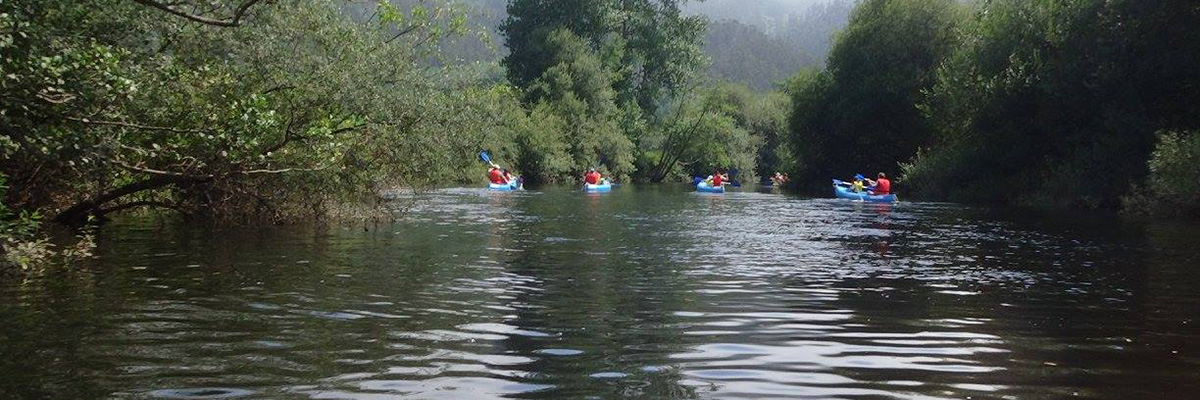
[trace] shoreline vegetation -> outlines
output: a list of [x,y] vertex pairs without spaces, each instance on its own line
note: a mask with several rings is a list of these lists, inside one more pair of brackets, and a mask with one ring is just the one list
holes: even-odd
[[[0,4],[0,246],[4,263],[25,268],[47,261],[86,257],[94,246],[91,229],[114,215],[138,210],[241,223],[283,223],[322,217],[344,208],[381,205],[389,188],[481,183],[482,172],[474,156],[482,149],[535,184],[572,182],[590,167],[623,181],[666,182],[726,169],[748,181],[780,171],[790,174],[796,189],[824,194],[829,178],[888,171],[907,198],[990,204],[1117,210],[1138,214],[1196,216],[1200,204],[1200,8],[1187,1],[1047,1],[863,0],[849,12],[849,24],[835,34],[822,68],[805,68],[768,91],[729,81],[738,69],[706,73],[712,20],[681,11],[681,2],[657,0],[510,0],[495,35],[472,18],[467,4],[436,1],[305,1],[14,0]],[[446,52],[472,47],[454,40],[469,37],[499,39],[507,54],[492,61],[465,61]],[[72,240],[49,240],[52,225],[72,227]],[[780,75],[777,65],[762,74]]]

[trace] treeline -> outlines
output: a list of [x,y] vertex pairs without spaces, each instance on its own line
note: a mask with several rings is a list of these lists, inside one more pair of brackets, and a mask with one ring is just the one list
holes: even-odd
[[483,173],[475,155],[482,149],[536,182],[574,182],[585,169],[598,167],[620,179],[660,181],[727,168],[747,176],[782,166],[787,101],[778,95],[764,97],[739,86],[714,86],[703,80],[705,19],[681,15],[678,1],[638,0],[511,1],[503,27],[505,44],[513,50],[504,61],[505,73],[480,62],[459,63],[451,38],[474,34],[466,12],[448,3],[326,0],[299,2],[248,0],[203,1],[111,0],[19,0],[0,3],[0,209],[0,253],[12,264],[27,265],[55,254],[44,233],[51,224],[81,227],[133,210],[152,210],[229,223],[280,222],[339,214],[373,212],[387,203],[390,189],[483,183]]
[[1200,11],[1192,1],[1033,1],[960,3],[952,0],[866,0],[855,7],[848,27],[838,35],[824,70],[799,75],[793,79],[791,141],[797,155],[797,181],[818,185],[830,176],[902,170],[901,190],[911,195],[949,201],[1101,208],[1196,210],[1200,197],[1196,184],[1200,119]]
[[395,187],[419,187],[473,177],[474,155],[484,143],[503,140],[504,114],[517,100],[501,90],[479,86],[473,69],[427,62],[438,57],[437,42],[445,36],[464,33],[463,19],[451,8],[428,5],[400,8],[385,2],[369,3],[371,14],[354,15],[343,1],[280,2],[251,0],[225,1],[21,0],[0,2],[0,168],[4,202],[0,210],[0,243],[6,260],[22,266],[51,254],[44,234],[48,221],[70,226],[84,226],[126,211],[149,209],[226,221],[281,221],[347,211],[346,206],[384,203],[384,192]]
[[775,96],[764,99],[743,87],[710,84],[700,71],[707,65],[702,49],[707,22],[703,17],[683,15],[678,5],[685,2],[662,0],[512,0],[501,28],[509,54],[502,62],[509,80],[516,88],[529,112],[527,126],[511,141],[515,146],[506,148],[498,144],[500,157],[515,160],[518,168],[532,182],[574,181],[585,170],[595,167],[623,179],[653,182],[683,178],[690,174],[707,174],[719,168],[738,172],[747,179],[759,171],[773,171],[781,166],[778,156],[767,156],[786,151],[781,140],[787,107]]

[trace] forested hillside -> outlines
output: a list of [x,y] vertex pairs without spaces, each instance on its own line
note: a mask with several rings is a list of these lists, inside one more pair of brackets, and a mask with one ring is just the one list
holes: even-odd
[[835,34],[846,25],[854,2],[850,0],[771,0],[757,1],[710,0],[702,2],[687,3],[686,11],[712,19],[706,41],[705,52],[712,60],[710,74],[716,78],[744,84],[761,91],[773,88],[785,78],[805,68],[823,66]]
[[761,28],[733,20],[721,20],[710,24],[705,43],[705,53],[711,58],[710,75],[718,79],[745,84],[758,91],[766,91],[772,89],[774,85],[785,80],[800,68],[817,66],[821,58],[805,52],[784,39],[766,34]]

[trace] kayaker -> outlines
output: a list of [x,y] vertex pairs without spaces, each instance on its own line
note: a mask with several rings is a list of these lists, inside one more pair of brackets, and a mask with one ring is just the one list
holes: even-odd
[[514,182],[514,178],[511,174],[507,169],[503,169],[503,176],[504,182],[501,183],[510,184]]
[[488,178],[490,183],[495,184],[507,184],[507,182],[502,171],[498,166],[492,165],[488,172]]
[[864,177],[860,174],[856,174],[853,181],[851,185],[851,190],[856,193],[861,193],[864,189]]
[[602,177],[602,173],[601,175],[595,168],[591,169],[584,175],[584,179],[587,184],[595,185],[599,184]]
[[890,194],[890,181],[883,172],[879,172],[875,181],[868,180],[871,186],[870,189],[871,194],[878,195],[885,195]]
[[712,187],[720,187],[723,185],[724,181],[726,179],[719,171],[713,175],[712,180]]
[[772,182],[776,185],[780,185],[785,184],[788,180],[787,176],[786,175],[781,173],[782,172],[776,172],[776,174],[771,178]]

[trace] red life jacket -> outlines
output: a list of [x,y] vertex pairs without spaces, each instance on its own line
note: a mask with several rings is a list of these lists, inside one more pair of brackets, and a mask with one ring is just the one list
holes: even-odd
[[890,194],[890,181],[886,178],[880,178],[876,181],[876,185],[872,191],[876,194]]
[[723,181],[721,175],[719,174],[714,174],[713,179],[713,187],[719,187],[723,185]]
[[507,183],[503,176],[502,172],[498,169],[494,168],[488,171],[488,177],[490,182],[496,184],[503,184]]

